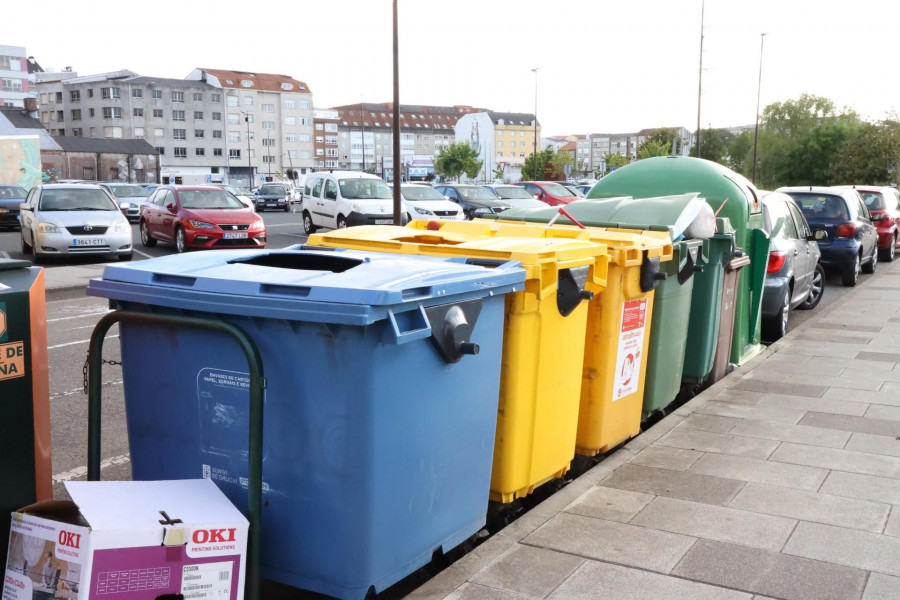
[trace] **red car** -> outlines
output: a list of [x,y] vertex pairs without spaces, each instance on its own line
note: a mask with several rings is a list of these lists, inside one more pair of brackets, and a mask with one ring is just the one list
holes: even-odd
[[900,234],[900,192],[891,187],[881,186],[835,186],[847,189],[855,189],[862,197],[868,209],[878,236],[878,247],[880,251],[882,260],[890,263],[894,258]]
[[515,184],[524,188],[539,200],[546,203],[551,206],[564,205],[579,199],[579,197],[559,183],[547,181],[538,181],[534,182],[519,182]]
[[151,197],[140,207],[140,232],[143,245],[149,247],[155,246],[158,240],[174,244],[178,253],[191,249],[238,248],[263,248],[266,244],[266,231],[263,219],[247,207],[229,192],[219,187],[209,186],[184,186],[164,185],[156,189]]

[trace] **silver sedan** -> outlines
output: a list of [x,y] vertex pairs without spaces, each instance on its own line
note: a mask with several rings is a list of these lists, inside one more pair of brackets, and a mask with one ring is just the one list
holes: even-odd
[[133,251],[131,226],[108,193],[96,185],[48,184],[34,187],[30,191],[20,210],[22,253],[34,255],[34,262],[39,263],[50,257],[62,257],[80,255],[112,255],[121,260],[131,260]]

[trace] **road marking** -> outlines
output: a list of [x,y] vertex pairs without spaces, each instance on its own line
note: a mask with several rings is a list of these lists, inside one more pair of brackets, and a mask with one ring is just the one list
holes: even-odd
[[62,321],[65,320],[80,319],[96,315],[102,315],[113,311],[108,309],[103,311],[88,312],[80,315],[50,319],[46,319],[46,323]]
[[[87,466],[80,466],[68,471],[54,475],[52,479],[54,483],[69,481],[87,476]],[[125,464],[130,462],[130,455],[126,454],[108,458],[100,462],[100,467],[101,471],[109,467],[119,465]]]
[[301,223],[280,223],[276,224],[267,224],[266,226],[267,228],[274,227],[285,227],[289,226],[294,227],[299,227]]
[[[84,388],[82,387],[77,388],[62,392],[58,392],[50,395],[50,400],[52,400],[77,394],[84,394]],[[102,382],[102,386],[114,385],[118,385],[123,383],[123,379],[116,379]]]
[[[52,346],[48,346],[48,350],[60,348],[79,344],[88,343],[90,342],[90,338],[86,340],[82,340],[65,343]],[[106,336],[106,339],[114,338],[118,338],[120,336],[117,334],[113,335]]]
[[133,249],[133,252],[138,254],[148,259],[154,258],[153,256],[136,249]]
[[308,237],[308,236],[300,234],[284,233],[279,235],[283,235],[295,237],[302,238]]

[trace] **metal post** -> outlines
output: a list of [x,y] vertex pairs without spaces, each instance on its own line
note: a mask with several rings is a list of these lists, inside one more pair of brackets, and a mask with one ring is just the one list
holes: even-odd
[[398,21],[398,0],[393,0],[392,4],[393,32],[393,213],[394,225],[402,225],[401,206],[401,183],[399,175],[400,163],[400,126],[399,66]]
[[539,68],[533,68],[532,71],[535,74],[534,87],[535,92],[534,97],[534,119],[533,160],[532,180],[538,180],[537,165],[537,108],[538,88],[537,75]]
[[704,22],[705,0],[701,0],[701,17],[700,40],[699,66],[698,87],[697,131],[697,150],[696,155],[699,159],[701,155],[701,103],[703,60],[703,34]]
[[764,38],[767,33],[761,33],[760,59],[759,64],[758,95],[757,99],[756,116],[754,136],[753,157],[752,173],[751,182],[755,184],[756,182],[757,168],[757,151],[759,124],[760,95],[761,89],[761,80],[762,68],[763,50]]
[[248,169],[248,190],[252,190],[253,185],[252,168],[251,162],[250,139],[250,131],[249,114],[243,111],[239,111],[245,116],[245,121],[247,125],[247,147]]
[[212,331],[228,335],[238,343],[248,360],[250,379],[249,419],[248,494],[249,530],[247,572],[245,593],[248,600],[260,600],[259,560],[261,547],[262,459],[264,393],[266,385],[260,353],[252,339],[239,327],[223,321],[194,317],[123,311],[117,311],[105,314],[97,324],[91,336],[88,357],[89,366],[88,429],[88,481],[100,480],[101,439],[102,349],[105,336],[112,324],[122,322],[175,328],[180,327]]

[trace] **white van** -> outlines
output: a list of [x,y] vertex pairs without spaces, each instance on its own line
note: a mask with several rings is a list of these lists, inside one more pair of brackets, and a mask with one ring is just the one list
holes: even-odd
[[335,229],[358,225],[393,224],[393,195],[391,190],[381,178],[367,173],[347,171],[334,171],[330,172],[319,172],[307,175],[302,202],[302,217],[304,233],[312,234],[320,227]]

